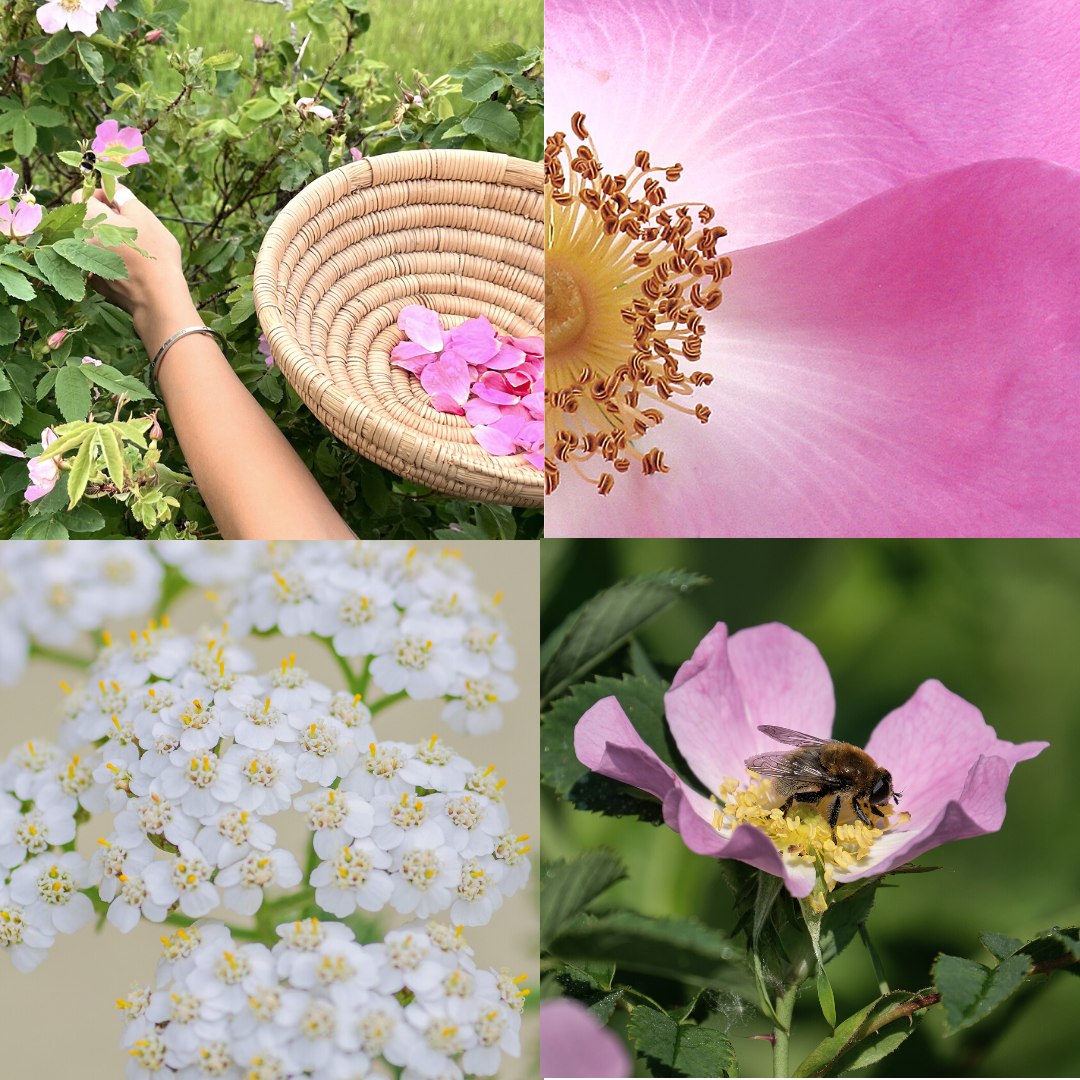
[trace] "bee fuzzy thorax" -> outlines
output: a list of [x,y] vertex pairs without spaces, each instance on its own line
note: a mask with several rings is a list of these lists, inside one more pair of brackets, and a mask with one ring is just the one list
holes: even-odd
[[719,787],[712,819],[713,828],[727,840],[738,826],[746,824],[758,827],[769,836],[786,862],[812,865],[820,859],[824,870],[824,879],[829,892],[835,887],[835,875],[858,867],[870,854],[875,844],[892,828],[909,820],[910,815],[887,805],[880,808],[886,819],[881,827],[868,827],[857,818],[849,806],[844,806],[836,825],[836,840],[827,820],[829,795],[824,795],[820,804],[800,804],[785,813],[782,808],[785,800],[778,795],[771,780],[749,771],[749,784],[741,787],[738,780],[726,777]]

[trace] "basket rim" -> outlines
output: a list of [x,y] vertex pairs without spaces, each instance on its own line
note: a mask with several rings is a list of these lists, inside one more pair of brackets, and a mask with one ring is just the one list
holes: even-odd
[[[253,296],[257,318],[281,372],[323,426],[363,456],[372,457],[375,445],[345,422],[351,413],[354,419],[366,406],[317,366],[311,349],[301,343],[286,312],[278,276],[283,257],[305,226],[343,197],[382,184],[404,181],[459,180],[502,184],[541,194],[543,189],[542,163],[481,151],[424,149],[400,151],[348,163],[321,176],[295,195],[272,222],[259,249],[253,277]],[[525,461],[522,455],[492,456],[480,446],[446,440],[396,421],[408,434],[415,458],[419,448],[426,448],[425,467],[414,466],[412,471],[430,473],[432,480],[419,481],[454,497],[498,501],[525,506],[543,506],[543,472]],[[484,486],[495,485],[495,492],[466,492],[471,476]],[[454,314],[425,303],[421,293],[405,302],[424,304],[442,316]],[[532,317],[518,316],[538,334],[543,335],[542,312],[537,326]],[[498,179],[476,180],[477,165]],[[352,440],[343,437],[342,431],[355,435]],[[403,473],[391,463],[387,468]],[[302,378],[297,366],[303,364]]]

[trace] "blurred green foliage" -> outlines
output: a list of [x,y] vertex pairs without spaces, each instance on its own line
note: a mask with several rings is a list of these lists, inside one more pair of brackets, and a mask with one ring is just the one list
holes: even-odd
[[[836,689],[837,713],[834,735],[861,745],[884,714],[906,701],[922,681],[933,677],[980,708],[1000,737],[1015,741],[1046,738],[1052,747],[1036,760],[1018,765],[1008,789],[1008,814],[1001,832],[940,847],[916,861],[944,868],[880,891],[869,925],[892,987],[924,987],[939,951],[992,964],[978,937],[983,930],[1025,939],[1048,926],[1075,924],[1080,918],[1080,844],[1068,818],[1080,765],[1080,540],[614,541],[543,541],[543,636],[581,602],[624,576],[675,567],[706,574],[712,580],[652,622],[640,639],[667,679],[715,621],[725,621],[732,630],[776,620],[788,624],[814,641],[828,664]],[[1073,1032],[1080,1009],[1080,979],[1061,973],[985,1021],[945,1040],[942,1008],[933,1008],[916,1033],[896,1053],[857,1075],[904,1076],[1074,1076],[1080,1074],[1080,1046]],[[606,892],[599,906],[630,907],[651,915],[695,915],[717,928],[731,927],[731,901],[716,862],[691,854],[670,829],[574,811],[544,788],[542,845],[545,858],[570,857],[583,848],[607,843],[624,855],[630,877]],[[853,1012],[876,994],[873,970],[858,941],[829,967],[841,1017]],[[770,1075],[770,1044],[746,1039],[770,1028],[761,1015],[734,1012],[730,1029],[743,1076]],[[811,988],[798,1001],[790,1060],[798,1062],[827,1032]],[[613,657],[610,674],[626,666]]]

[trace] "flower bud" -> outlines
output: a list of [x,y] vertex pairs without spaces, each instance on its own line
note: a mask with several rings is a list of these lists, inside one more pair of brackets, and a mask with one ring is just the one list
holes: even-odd
[[253,40],[256,56],[261,55],[264,48],[264,42],[260,35],[256,33]]
[[65,329],[60,329],[48,337],[47,342],[48,349],[53,350],[58,348],[69,332]]
[[151,427],[148,432],[149,438],[153,440],[161,440],[163,436],[163,432],[157,417],[157,409],[152,414],[153,422]]
[[162,35],[163,31],[160,29],[154,29],[147,32],[144,37],[145,43],[155,43]]

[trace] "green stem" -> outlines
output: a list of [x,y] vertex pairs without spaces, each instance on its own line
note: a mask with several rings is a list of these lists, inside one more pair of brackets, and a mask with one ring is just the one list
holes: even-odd
[[326,646],[337,663],[345,678],[348,689],[350,693],[363,695],[367,685],[368,677],[368,664],[371,658],[365,658],[361,673],[354,672],[348,659],[339,655],[333,647],[332,639],[327,637],[316,638]]
[[790,1076],[788,1064],[788,1043],[796,997],[800,983],[794,983],[786,986],[783,993],[775,1002],[775,1011],[779,1023],[774,1028],[773,1077],[786,1077]]
[[30,647],[30,656],[49,660],[82,669],[88,668],[92,662],[92,659],[83,658],[58,650],[32,643]]
[[374,715],[393,704],[407,697],[407,692],[403,690],[393,694],[386,695],[369,706],[370,713]]
[[358,686],[357,691],[362,695],[366,694],[370,679],[370,664],[374,656],[370,655],[364,658],[364,659],[358,679]]
[[890,992],[889,984],[886,978],[880,958],[870,938],[864,921],[858,924],[858,930],[861,938],[870,956],[880,993],[884,995]]

